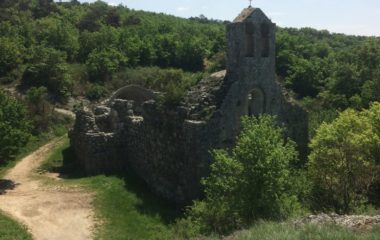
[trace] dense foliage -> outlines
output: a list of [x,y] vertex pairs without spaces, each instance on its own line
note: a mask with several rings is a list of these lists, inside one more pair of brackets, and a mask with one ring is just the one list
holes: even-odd
[[[307,165],[310,178],[299,182],[298,173],[293,167],[297,158],[293,141],[283,140],[283,130],[276,126],[272,118],[265,116],[258,119],[246,118],[243,123],[244,127],[232,152],[218,150],[213,152],[214,161],[210,177],[203,181],[206,196],[205,200],[197,202],[190,211],[190,220],[204,231],[226,232],[247,225],[260,218],[279,219],[292,214],[299,206],[297,195],[306,185],[311,184],[311,206],[313,210],[333,209],[338,212],[349,212],[368,201],[368,192],[378,185],[378,168],[374,163],[380,163],[380,105],[373,102],[380,101],[380,38],[349,36],[310,29],[278,28],[276,35],[276,70],[279,81],[310,111],[311,154]],[[76,0],[56,3],[52,0],[2,0],[0,4],[0,84],[18,85],[25,97],[22,103],[0,91],[0,162],[12,158],[27,141],[31,132],[36,135],[48,130],[56,119],[51,102],[57,101],[65,102],[69,96],[84,96],[93,101],[99,100],[115,90],[128,84],[138,84],[164,92],[160,100],[167,106],[174,106],[180,102],[186,90],[203,78],[205,74],[225,68],[225,22],[207,19],[203,16],[187,19],[167,15],[132,10],[125,6],[110,6],[101,1],[83,4]],[[359,111],[370,106],[369,110]]]
[[371,109],[360,112],[350,109],[342,112],[336,120],[329,124],[323,123],[310,143],[311,153],[309,157],[309,172],[312,183],[312,204],[313,208],[319,210],[332,209],[340,213],[349,213],[362,204],[368,202],[368,192],[370,188],[380,177],[380,167],[375,164],[379,162],[380,138],[380,133],[378,128],[380,123],[379,115],[380,111],[380,103],[372,104]]
[[341,34],[331,34],[326,31],[320,31],[307,28],[301,30],[291,29],[280,29],[277,33],[277,73],[288,89],[292,90],[297,98],[315,99],[309,107],[337,108],[342,109],[349,107],[358,108],[367,107],[371,101],[380,101],[380,39],[373,37],[360,37],[348,36]]
[[206,197],[204,201],[196,202],[190,211],[190,217],[200,224],[202,231],[214,231],[222,233],[250,224],[259,219],[284,219],[300,209],[298,198],[297,170],[291,167],[297,160],[297,154],[295,148],[295,143],[290,140],[284,141],[283,129],[276,126],[275,119],[269,116],[264,115],[259,118],[243,118],[243,127],[231,154],[224,150],[217,150],[213,152],[214,161],[211,166],[211,175],[203,180]]
[[28,120],[26,110],[23,105],[11,97],[4,93],[5,92],[0,91],[0,157],[0,164],[12,158],[27,142],[29,140],[31,127],[30,123]]
[[51,92],[63,99],[75,91],[72,86],[76,87],[81,84],[83,74],[72,73],[69,68],[74,63],[86,66],[84,75],[89,77],[90,83],[96,81],[98,85],[112,80],[112,76],[127,68],[134,68],[138,66],[157,66],[165,68],[180,68],[186,71],[196,72],[204,70],[204,61],[224,49],[224,25],[218,22],[209,22],[203,23],[196,20],[188,20],[166,15],[131,10],[123,6],[112,7],[101,1],[81,4],[77,1],[55,3],[51,0],[17,0],[15,1],[2,1],[0,8],[0,50],[0,77],[2,81],[7,83],[18,80],[22,75],[23,84],[28,87],[37,86],[45,86]]
[[[111,81],[123,81],[123,73],[137,67],[157,66],[163,68],[179,68],[186,72],[215,71],[225,68],[225,22],[207,19],[203,16],[187,19],[166,15],[132,10],[125,6],[108,6],[105,2],[99,1],[82,4],[74,0],[69,2],[55,3],[51,0],[6,0],[0,4],[0,66],[0,81],[7,83],[21,79],[26,86],[43,86],[63,100],[70,95],[87,95],[94,99],[94,90],[100,90],[99,86],[105,87],[109,92],[114,90]],[[358,108],[368,106],[370,102],[380,100],[380,38],[348,36],[305,28],[300,30],[284,28],[279,28],[277,32],[277,74],[286,87],[293,92],[296,97],[302,99],[310,109],[333,108],[344,109],[348,107]],[[179,80],[170,86],[171,91],[177,87],[184,89]],[[91,86],[93,82],[97,85],[95,89]],[[99,98],[103,94],[95,94]]]

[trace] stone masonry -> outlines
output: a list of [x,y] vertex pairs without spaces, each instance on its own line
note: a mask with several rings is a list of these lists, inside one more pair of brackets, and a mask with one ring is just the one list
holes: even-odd
[[231,148],[239,131],[241,117],[245,115],[257,116],[264,113],[276,115],[279,123],[286,127],[288,136],[297,142],[301,157],[306,155],[308,138],[307,113],[287,96],[280,84],[276,81],[275,68],[275,26],[260,9],[249,7],[242,12],[227,28],[228,49],[227,56],[227,70],[213,74],[190,89],[179,106],[175,108],[164,108],[155,101],[160,94],[138,86],[127,86],[114,93],[108,102],[91,110],[78,110],[76,122],[70,133],[71,144],[75,151],[78,163],[88,175],[123,172],[131,168],[157,194],[180,205],[188,203],[201,195],[200,179],[208,174],[211,161],[210,150],[218,148]]

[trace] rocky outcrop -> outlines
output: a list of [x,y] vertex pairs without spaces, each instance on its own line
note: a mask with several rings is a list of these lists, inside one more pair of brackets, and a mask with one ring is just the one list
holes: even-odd
[[370,230],[375,227],[380,226],[380,215],[376,216],[354,215],[349,215],[327,214],[321,214],[317,215],[311,215],[307,217],[293,221],[292,223],[296,225],[315,224],[321,225],[332,224],[338,225],[347,228],[351,230]]

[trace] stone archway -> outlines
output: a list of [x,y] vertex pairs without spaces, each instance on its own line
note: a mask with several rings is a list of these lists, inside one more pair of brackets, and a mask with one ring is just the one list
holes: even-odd
[[150,90],[145,88],[138,85],[131,85],[121,88],[113,93],[109,100],[110,103],[116,99],[133,100],[135,105],[141,106],[143,102],[156,98],[156,93]]
[[260,89],[259,88],[255,88],[249,93],[248,98],[248,115],[251,116],[258,116],[261,114],[265,113],[265,96],[264,92]]

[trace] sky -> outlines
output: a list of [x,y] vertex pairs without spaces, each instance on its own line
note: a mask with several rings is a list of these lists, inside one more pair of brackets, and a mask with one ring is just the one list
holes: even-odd
[[[380,36],[380,0],[253,0],[251,5],[262,9],[270,19],[279,26],[284,27],[310,27],[318,29],[325,29],[331,32],[342,33],[353,35]],[[232,21],[241,11],[241,10],[249,5],[249,0],[102,0],[112,5],[116,5],[121,4],[132,9],[164,13],[187,18],[201,15],[202,14],[209,18]],[[83,0],[80,2],[92,2],[95,0]]]

